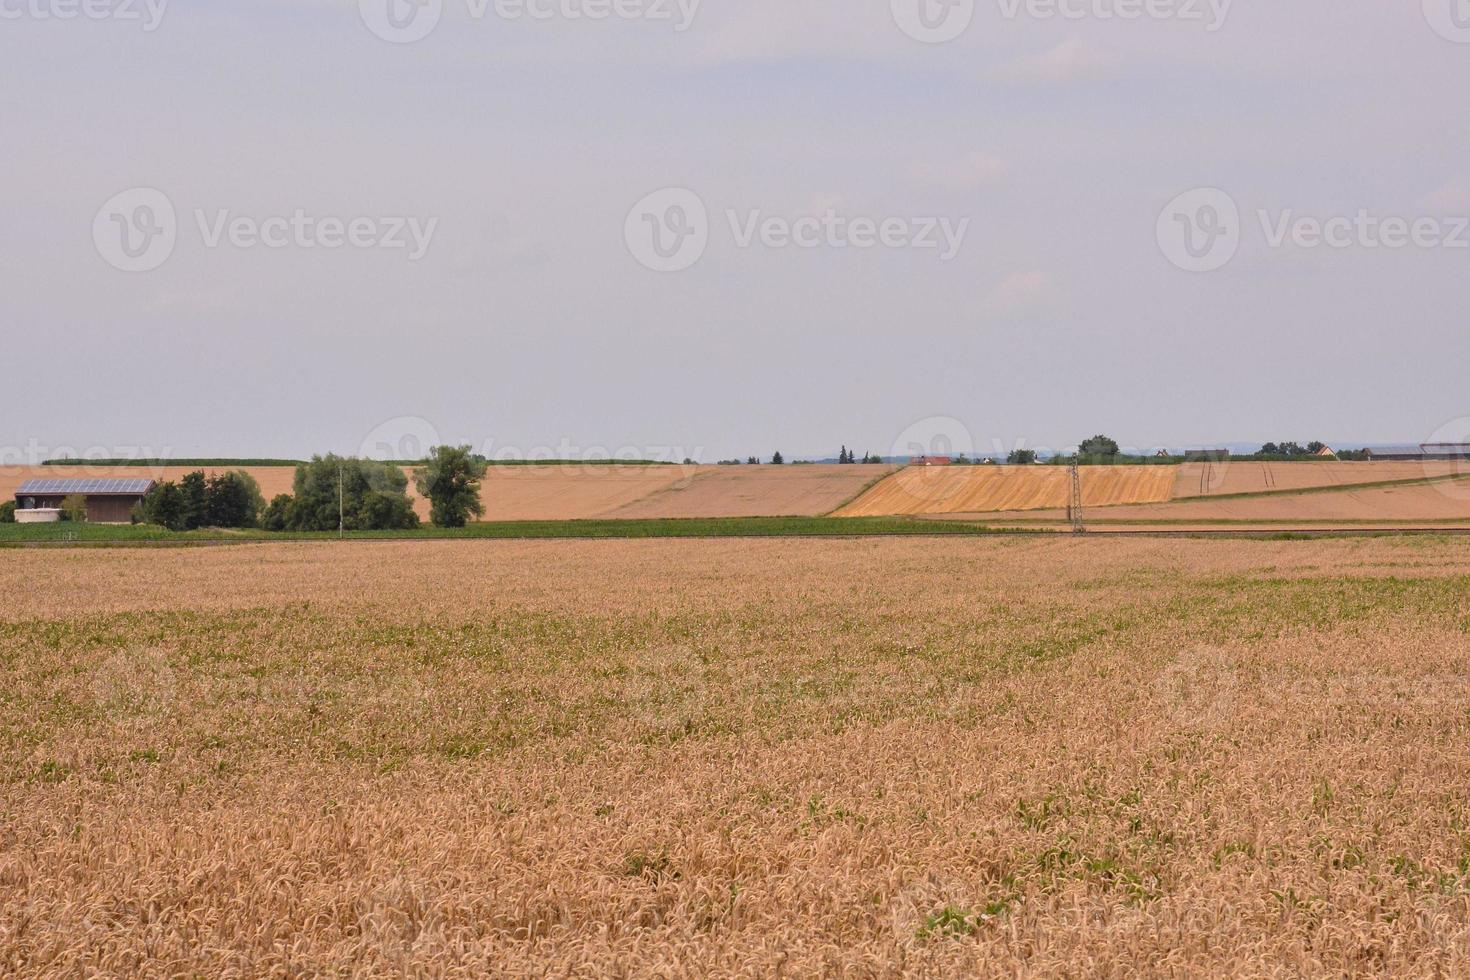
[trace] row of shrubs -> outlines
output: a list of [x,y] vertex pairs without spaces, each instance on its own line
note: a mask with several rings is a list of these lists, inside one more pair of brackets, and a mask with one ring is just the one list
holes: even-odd
[[186,474],[177,482],[167,481],[159,482],[133,510],[133,522],[161,526],[173,531],[187,531],[204,527],[223,528],[254,528],[264,507],[263,496],[256,480],[245,471],[231,471],[208,477],[200,470]]

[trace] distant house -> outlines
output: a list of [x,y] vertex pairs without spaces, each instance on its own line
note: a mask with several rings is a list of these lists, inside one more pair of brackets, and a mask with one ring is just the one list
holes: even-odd
[[87,519],[91,523],[130,523],[133,508],[153,489],[154,481],[146,478],[116,479],[48,479],[29,479],[20,485],[15,494],[17,523],[43,523],[59,521],[63,501],[68,497],[79,495],[85,498]]
[[910,466],[947,466],[952,465],[954,461],[952,457],[946,456],[920,456],[914,457],[910,460]]
[[1336,459],[1338,454],[1330,447],[1324,446],[1313,455],[1318,457]]

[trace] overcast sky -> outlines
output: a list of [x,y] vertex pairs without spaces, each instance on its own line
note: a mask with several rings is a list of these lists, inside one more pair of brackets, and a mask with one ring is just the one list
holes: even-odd
[[[0,443],[11,458],[29,448],[283,457],[435,437],[501,452],[645,450],[701,457],[835,454],[839,444],[889,454],[929,429],[991,446],[1069,446],[1099,430],[1132,447],[1278,439],[1417,442],[1470,415],[1470,234],[1456,218],[1470,214],[1470,11],[1464,0],[1214,0],[1061,0],[1066,18],[1045,0],[923,0],[682,0],[500,0],[423,0],[423,9],[390,0],[90,1],[92,16],[58,19],[84,0],[0,0],[0,306],[4,327]],[[1340,220],[1321,243],[1303,219]]]

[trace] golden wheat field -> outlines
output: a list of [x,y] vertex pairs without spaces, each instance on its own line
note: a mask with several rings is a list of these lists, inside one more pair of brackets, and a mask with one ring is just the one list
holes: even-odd
[[[1067,506],[1071,486],[1069,470],[1056,466],[949,466],[945,467],[907,467],[881,481],[857,499],[837,511],[835,516],[854,517],[949,514],[1033,510]],[[1169,501],[1176,483],[1178,466],[1134,466],[1130,467],[1083,467],[1080,478],[1084,506],[1094,507]]]
[[1470,555],[1460,540],[1168,541],[996,537],[969,539],[305,543],[166,550],[29,550],[0,552],[0,972],[10,975],[881,976],[1467,975],[1470,956]]

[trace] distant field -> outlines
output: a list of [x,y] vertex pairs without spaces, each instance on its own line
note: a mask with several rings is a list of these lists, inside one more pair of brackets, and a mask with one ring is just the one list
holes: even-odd
[[920,976],[1463,976],[1470,972],[1470,714],[1470,559],[1461,541],[1203,542],[998,538],[812,541],[674,541],[306,543],[155,551],[17,551],[0,558],[0,961],[9,975]]
[[482,482],[481,497],[486,509],[484,519],[488,521],[533,521],[578,520],[602,517],[692,476],[700,468],[677,466],[663,467],[603,465],[581,466],[537,466],[490,468]]
[[[948,467],[908,467],[892,475],[837,512],[837,516],[917,515],[1041,509],[1066,506],[1070,492],[1070,470],[1060,466],[952,466]],[[1163,466],[1082,467],[1082,496],[1087,507],[1168,500],[1176,480],[1176,468]]]
[[[1087,514],[1091,519],[1113,521],[1136,520],[1162,520],[1195,522],[1256,520],[1318,522],[1376,522],[1457,521],[1470,522],[1470,479],[1379,487],[1241,496],[1218,500],[1205,498],[1183,499],[1167,503],[1099,508]],[[1061,509],[1041,512],[1021,512],[962,516],[999,521],[1024,517],[1060,519],[1066,515]]]
[[[1067,505],[1070,487],[1066,466],[989,466],[915,467],[812,465],[784,466],[702,466],[555,463],[490,467],[481,485],[487,523],[758,518],[763,517],[954,517],[974,521],[1054,516]],[[1084,504],[1091,517],[1192,520],[1414,521],[1470,518],[1458,483],[1425,483],[1467,473],[1460,463],[1265,463],[1237,460],[1226,464],[1167,466],[1084,466],[1081,471]],[[197,467],[107,466],[0,467],[0,499],[12,499],[21,481],[34,477],[142,476],[176,480]],[[291,491],[295,470],[289,466],[244,467],[259,482],[267,499]],[[410,496],[421,518],[428,519],[428,502],[417,498],[410,481]]]
[[862,493],[869,486],[897,468],[883,465],[794,465],[790,466],[741,466],[701,467],[687,478],[665,486],[648,496],[605,514],[611,518],[690,518],[766,516],[816,516],[830,513]]
[[1179,498],[1254,493],[1333,486],[1344,486],[1412,480],[1465,474],[1470,476],[1470,463],[1450,462],[1325,462],[1277,463],[1243,460],[1233,460],[1223,463],[1190,463],[1180,466],[1173,496]]

